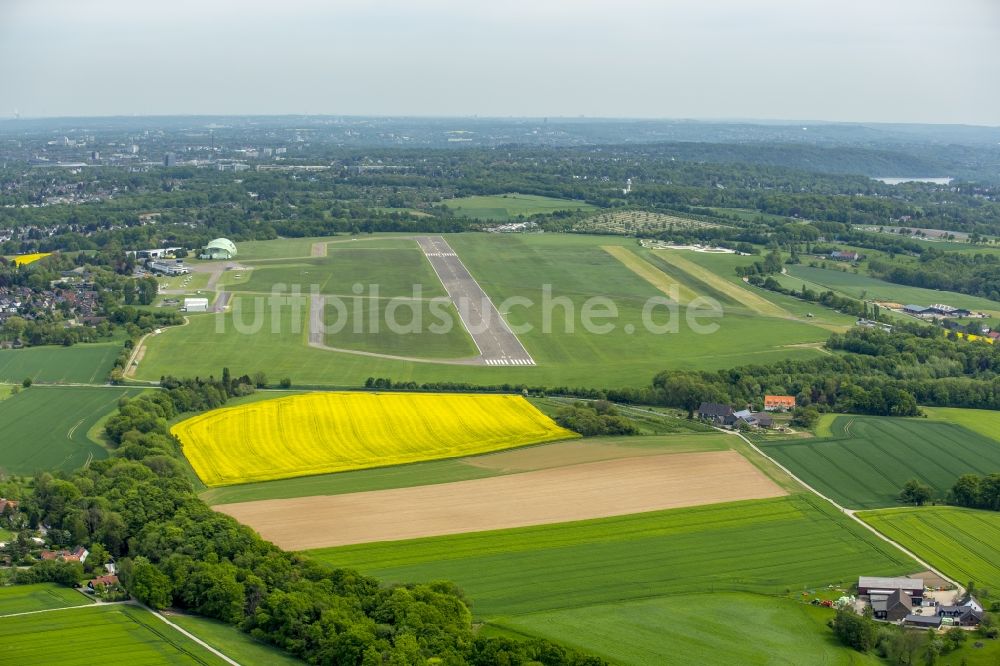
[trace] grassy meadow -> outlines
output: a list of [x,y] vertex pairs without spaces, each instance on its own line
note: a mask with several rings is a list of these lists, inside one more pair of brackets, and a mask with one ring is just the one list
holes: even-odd
[[380,247],[362,243],[338,249],[338,245],[331,245],[327,257],[258,261],[250,264],[252,270],[239,272],[245,278],[238,283],[229,284],[228,290],[236,292],[252,292],[270,294],[274,285],[298,285],[304,295],[310,293],[310,287],[315,285],[319,293],[356,296],[355,285],[361,285],[365,297],[373,293],[369,285],[378,285],[378,295],[382,297],[414,296],[414,286],[419,285],[421,297],[428,298],[447,295],[429,262],[414,242],[406,241],[411,247]]
[[521,216],[526,217],[539,214],[568,210],[597,211],[596,207],[586,202],[535,195],[510,193],[502,195],[480,195],[446,200],[442,203],[459,216],[488,221],[504,221]]
[[274,647],[259,641],[236,627],[219,621],[194,615],[172,613],[167,617],[170,621],[181,627],[237,662],[249,666],[256,664],[265,664],[269,666],[287,666],[300,665],[305,663]]
[[474,616],[483,619],[576,608],[678,594],[736,591],[777,594],[831,584],[848,583],[863,571],[876,575],[895,575],[917,570],[916,564],[814,496],[802,493],[782,498],[719,504],[552,525],[309,551],[315,559],[337,566],[355,568],[389,582],[448,579],[457,583],[472,599]]
[[933,488],[937,497],[943,497],[961,474],[970,472],[984,474],[1000,469],[1000,446],[996,441],[954,424],[920,419],[856,416],[838,416],[831,424],[832,438],[778,441],[764,444],[763,450],[806,482],[844,506],[863,509],[898,506],[897,495],[907,480],[916,478]]
[[[359,386],[370,376],[420,382],[455,381],[481,384],[524,383],[529,385],[619,387],[648,381],[663,368],[717,369],[747,362],[767,362],[785,358],[810,358],[821,352],[814,348],[827,339],[829,331],[804,320],[761,317],[756,311],[726,299],[722,319],[700,319],[701,323],[720,325],[713,334],[698,334],[687,325],[685,307],[676,312],[677,332],[656,333],[643,326],[643,306],[650,297],[662,297],[662,292],[601,247],[615,243],[632,249],[631,239],[547,234],[455,234],[447,239],[511,325],[530,324],[534,329],[518,335],[538,366],[453,366],[342,354],[308,347],[307,306],[295,313],[287,306],[274,313],[266,301],[243,308],[239,320],[236,313],[192,317],[189,325],[166,330],[148,341],[146,352],[137,370],[137,379],[156,380],[163,375],[190,376],[216,373],[224,366],[249,372],[263,370],[272,378],[290,377],[296,385]],[[609,297],[618,309],[618,318],[609,320],[615,327],[607,333],[585,331],[580,318],[585,303],[594,296]],[[366,250],[385,277],[380,284],[411,284],[411,276],[376,258],[382,253]],[[363,351],[406,348],[381,342],[356,341]],[[656,325],[666,324],[669,315],[666,308],[657,308],[651,318]],[[250,330],[255,316],[260,325],[255,334],[243,334],[236,325],[237,320],[246,323],[242,330]],[[512,297],[531,299],[533,307],[502,301]],[[468,348],[464,337],[454,355],[459,358]],[[427,355],[441,359],[445,350],[432,348]],[[700,283],[692,281],[690,287],[700,294]],[[288,246],[289,253],[299,246],[297,241]],[[258,288],[269,289],[266,282],[258,282]],[[569,310],[571,327],[564,322]],[[270,241],[280,247],[287,241]]]
[[963,585],[968,581],[974,581],[978,587],[992,592],[993,597],[1000,596],[1000,512],[988,511],[946,506],[930,506],[860,512],[860,518],[907,548]]
[[117,408],[118,401],[123,397],[135,395],[142,390],[124,387],[65,387],[33,386],[0,402],[0,465],[8,473],[30,475],[40,471],[71,471],[83,465],[91,459],[107,458],[108,451],[88,437],[88,432],[97,421]]
[[324,315],[324,323],[326,327],[325,344],[334,348],[428,359],[459,359],[479,356],[479,350],[460,319],[458,311],[449,299],[397,301],[347,298],[335,304],[327,300]]
[[9,350],[0,350],[0,381],[20,383],[27,377],[36,382],[55,383],[104,383],[122,347],[120,342],[77,344],[70,347],[52,346],[43,346]]
[[136,606],[115,604],[81,609],[69,609],[0,619],[0,661],[21,666],[48,666],[52,664],[84,664],[179,665],[225,666],[225,662],[161,621],[145,610]]

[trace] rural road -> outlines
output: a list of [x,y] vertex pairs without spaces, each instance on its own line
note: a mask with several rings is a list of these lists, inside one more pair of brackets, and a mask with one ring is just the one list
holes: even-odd
[[444,238],[440,236],[417,236],[413,238],[422,249],[453,302],[464,324],[478,348],[484,365],[536,365],[533,359],[509,327],[498,310]]
[[940,577],[955,586],[960,594],[964,593],[964,587],[960,584],[937,569],[910,550],[880,532],[857,516],[855,510],[844,507],[831,498],[825,495],[794,474],[786,467],[773,458],[766,454],[746,437],[742,433],[715,428],[721,432],[738,436],[757,453],[771,462],[804,487],[816,495],[830,503],[840,511],[885,542],[889,543],[927,569]]
[[146,609],[169,626],[232,666],[241,666],[240,663],[229,657],[193,634],[171,621],[159,612],[136,601],[136,604]]

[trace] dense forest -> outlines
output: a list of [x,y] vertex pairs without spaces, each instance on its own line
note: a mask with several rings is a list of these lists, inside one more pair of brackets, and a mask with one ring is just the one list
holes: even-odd
[[[115,448],[114,454],[72,474],[39,474],[31,489],[22,489],[21,509],[35,526],[44,522],[55,545],[86,544],[91,552],[116,557],[121,580],[135,597],[156,609],[172,605],[227,622],[314,664],[401,665],[420,664],[527,664],[597,666],[603,662],[540,639],[513,640],[478,636],[473,628],[469,602],[450,582],[388,586],[356,572],[320,565],[303,556],[282,551],[230,517],[210,509],[193,491],[176,440],[168,433],[166,422],[180,413],[210,409],[254,390],[249,376],[233,377],[225,370],[223,380],[163,380],[164,389],[121,401],[118,413],[109,419],[106,430]],[[83,576],[79,563],[44,562],[16,574],[17,583],[50,580],[72,585]]]
[[941,290],[954,291],[983,297],[1000,302],[1000,254],[966,254],[945,252],[931,248],[921,255],[919,265],[900,265],[889,262],[871,260],[868,265],[872,275],[896,283]]

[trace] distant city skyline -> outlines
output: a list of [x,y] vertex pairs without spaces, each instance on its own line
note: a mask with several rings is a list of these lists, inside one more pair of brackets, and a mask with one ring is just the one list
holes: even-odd
[[852,122],[956,123],[1000,126],[1000,87],[995,85],[995,64],[1000,61],[1000,3],[990,0],[886,0],[875,3],[858,0],[675,1],[508,0],[500,4],[438,0],[336,1],[179,0],[169,3],[138,3],[121,0],[6,0],[0,8],[0,118],[125,115],[272,115],[291,114],[453,117],[685,118],[709,120],[790,120]]

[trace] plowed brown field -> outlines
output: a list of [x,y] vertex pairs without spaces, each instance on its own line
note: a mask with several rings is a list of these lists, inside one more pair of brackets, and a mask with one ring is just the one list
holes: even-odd
[[416,487],[337,495],[226,504],[214,507],[257,530],[265,538],[288,550],[295,550],[500,529],[613,516],[714,503],[781,496],[786,493],[736,451],[668,454],[602,461],[489,478]]

